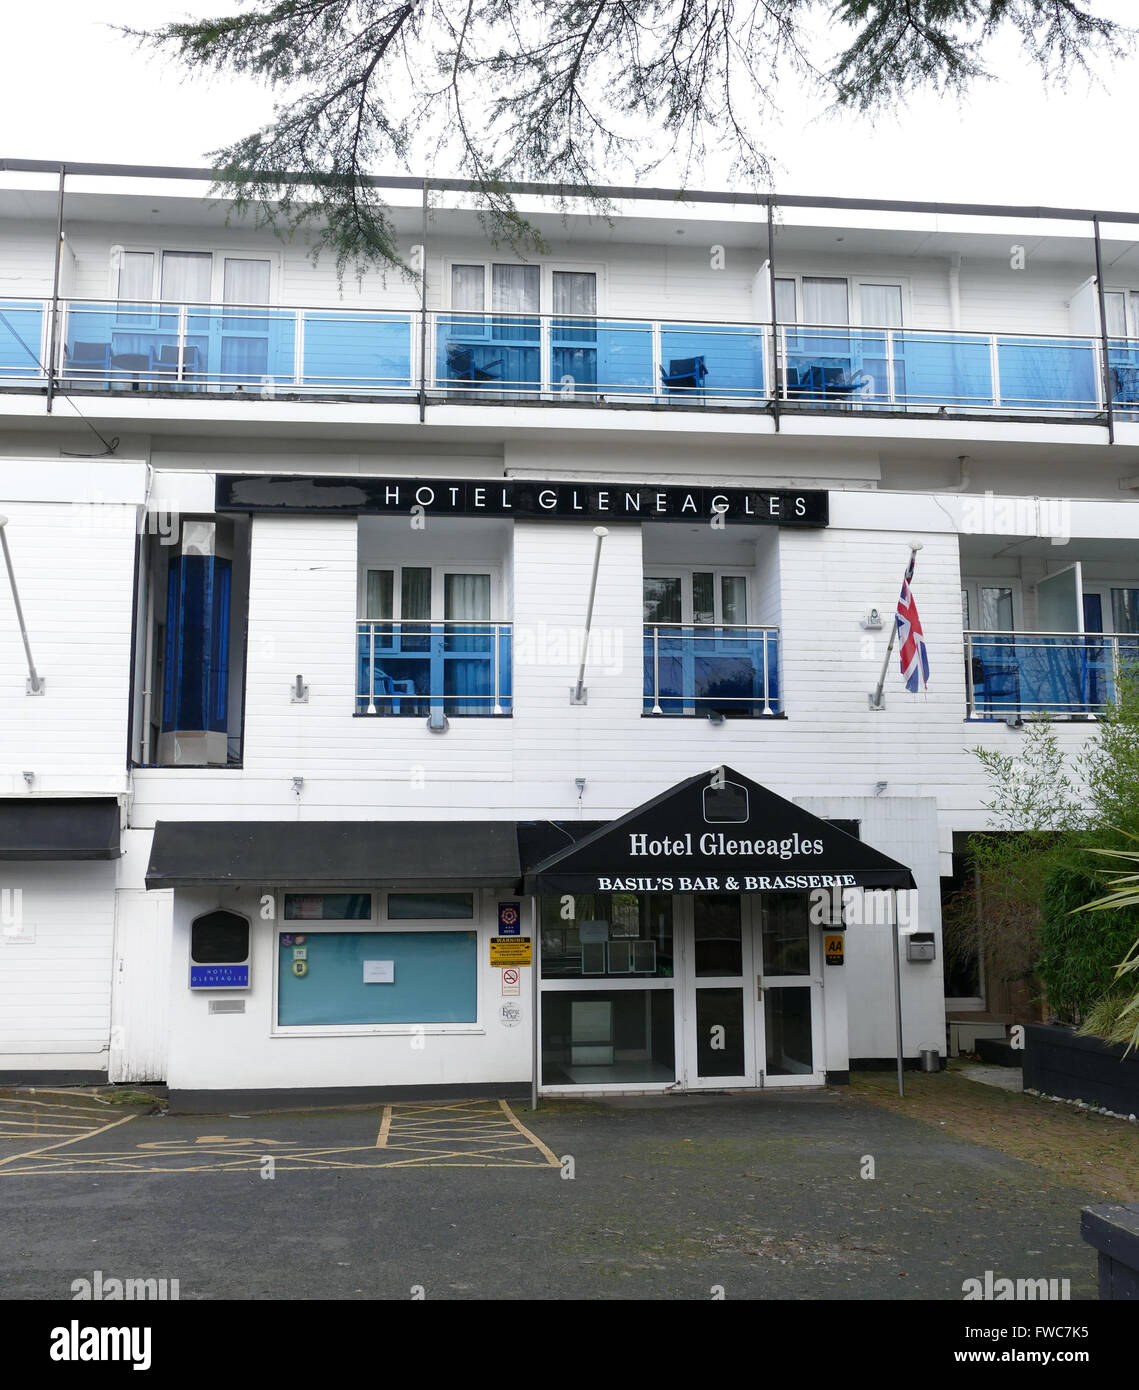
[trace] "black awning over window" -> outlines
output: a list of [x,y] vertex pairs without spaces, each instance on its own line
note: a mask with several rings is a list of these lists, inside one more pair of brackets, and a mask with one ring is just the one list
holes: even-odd
[[515,822],[462,821],[238,822],[157,822],[146,879],[148,889],[226,884],[257,884],[285,888],[359,888],[375,886],[421,890],[449,883],[466,886],[505,887],[515,891],[521,873]]
[[809,812],[726,766],[688,779],[641,806],[525,868],[525,891],[532,893],[587,893],[600,891],[675,892],[709,891],[750,892],[801,890],[818,887],[914,888],[911,870],[836,825]]
[[116,798],[0,798],[0,861],[108,860],[120,857],[120,809]]

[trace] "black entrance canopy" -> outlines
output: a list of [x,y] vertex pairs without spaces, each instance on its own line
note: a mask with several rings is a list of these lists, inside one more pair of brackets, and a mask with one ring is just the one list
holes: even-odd
[[515,822],[465,821],[157,822],[146,878],[147,888],[161,888],[253,883],[285,888],[363,888],[380,884],[390,888],[429,889],[451,882],[462,886],[509,887],[512,891],[521,874]]
[[694,776],[528,868],[523,882],[527,893],[770,891],[844,887],[912,889],[916,886],[910,870],[867,844],[726,766]]
[[0,860],[39,861],[84,860],[110,860],[120,857],[120,808],[116,797],[82,798],[29,798],[0,800]]

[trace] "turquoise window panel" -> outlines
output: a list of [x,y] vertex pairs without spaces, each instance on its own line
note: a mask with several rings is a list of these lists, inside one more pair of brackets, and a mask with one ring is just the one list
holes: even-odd
[[[290,933],[279,934],[278,1025],[283,1026],[316,1026],[457,1023],[477,1022],[477,933],[473,931],[412,932],[321,932],[308,934],[304,947],[306,971],[299,977],[292,972],[295,949]],[[394,983],[364,983],[365,961],[392,961]],[[290,944],[283,944],[281,936],[290,936]]]

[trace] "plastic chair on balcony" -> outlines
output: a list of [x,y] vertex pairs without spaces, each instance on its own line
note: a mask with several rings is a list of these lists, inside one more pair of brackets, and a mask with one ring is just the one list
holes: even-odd
[[501,357],[484,363],[481,367],[475,364],[475,349],[469,346],[449,345],[446,350],[446,357],[449,380],[463,381],[472,384],[501,380],[500,374],[492,369],[505,367],[505,359]]
[[[153,380],[158,384],[178,383],[179,379],[179,346],[166,344],[156,348],[149,348],[149,371]],[[182,383],[198,383],[202,375],[202,355],[197,345],[187,344],[181,348]]]
[[75,341],[67,351],[65,361],[64,376],[75,376],[82,379],[99,378],[104,385],[108,382],[111,366],[111,347],[109,343],[96,343]]
[[662,365],[660,369],[662,386],[666,392],[688,393],[698,390],[703,396],[704,384],[708,372],[704,355],[682,359],[671,359],[667,373]]

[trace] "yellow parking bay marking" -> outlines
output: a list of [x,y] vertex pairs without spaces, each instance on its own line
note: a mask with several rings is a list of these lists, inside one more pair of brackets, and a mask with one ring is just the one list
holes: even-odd
[[[12,1155],[4,1159],[0,1159],[0,1167],[24,1160],[37,1158],[52,1151],[96,1136],[133,1120],[137,1116],[129,1115],[101,1126],[41,1148]],[[21,1171],[36,1171],[32,1169]]]
[[[62,1143],[12,1157],[0,1175],[132,1173],[185,1173],[259,1170],[267,1157],[272,1157],[277,1171],[446,1166],[548,1169],[561,1166],[549,1148],[519,1122],[504,1100],[450,1103],[396,1104],[384,1107],[378,1138],[368,1145],[318,1147],[296,1141],[254,1137],[229,1137],[215,1133],[140,1143],[127,1149],[54,1152]],[[63,1142],[68,1145],[92,1134]]]
[[46,1138],[85,1137],[99,1130],[106,1123],[107,1111],[105,1103],[100,1105],[67,1104],[34,1099],[29,1095],[11,1093],[0,1097],[0,1140],[42,1140]]

